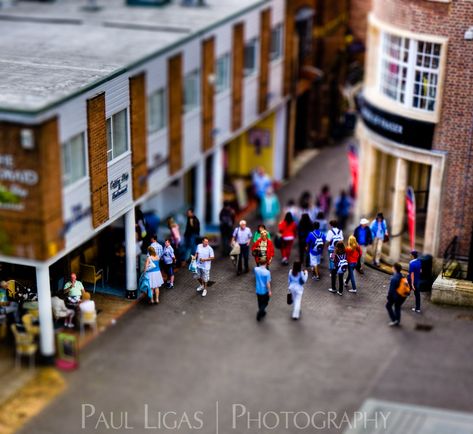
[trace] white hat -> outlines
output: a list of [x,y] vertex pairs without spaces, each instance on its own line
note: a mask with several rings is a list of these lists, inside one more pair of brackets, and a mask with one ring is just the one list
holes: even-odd
[[363,218],[360,220],[360,224],[362,225],[366,225],[369,224],[369,220],[365,218]]

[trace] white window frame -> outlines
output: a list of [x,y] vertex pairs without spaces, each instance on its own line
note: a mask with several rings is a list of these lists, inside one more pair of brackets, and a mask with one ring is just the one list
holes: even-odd
[[[150,134],[155,133],[165,128],[167,124],[167,93],[165,88],[162,87],[152,92],[148,97],[147,102],[147,115],[148,133]],[[156,117],[151,116],[153,112],[152,108],[153,104],[157,101],[161,101],[162,107],[154,107]],[[160,112],[162,116],[159,116]],[[161,98],[158,96],[161,95]]]
[[[62,179],[62,183],[64,188],[69,188],[79,182],[82,181],[88,177],[88,159],[87,138],[85,132],[81,132],[71,137],[67,140],[61,145],[61,159]],[[72,141],[81,136],[82,138],[82,152],[84,169],[82,174],[76,179],[69,179],[66,172],[66,155],[68,155],[69,160],[71,164],[75,164],[72,158],[71,149],[71,145]]]
[[[229,52],[227,52],[217,58],[215,64],[215,93],[218,94],[230,89],[231,85],[231,56]],[[224,67],[225,71],[224,79],[219,83],[219,78],[223,77],[219,73],[219,62],[223,62]]]
[[[271,29],[270,48],[270,57],[271,61],[276,61],[282,58],[283,54],[283,23],[278,23]],[[274,37],[277,37],[277,51],[273,51],[273,47]]]
[[[106,135],[107,133],[107,163],[111,163],[118,158],[128,153],[130,149],[130,135],[129,116],[129,112],[127,108],[126,108],[113,114],[106,120],[107,128]],[[114,153],[113,133],[114,129],[113,120],[115,116],[123,112],[125,110],[125,117],[126,135],[125,133],[126,141],[126,149],[122,152],[118,154]],[[109,150],[110,139],[111,141],[111,146]],[[111,133],[109,135],[109,127]],[[109,158],[110,154],[112,156]]]
[[[194,69],[186,74],[185,73],[183,84],[184,87],[183,92],[183,110],[185,114],[192,112],[200,108],[201,100],[201,75],[199,69]],[[196,95],[194,95],[194,101],[191,103],[188,102],[188,96],[187,92],[188,86],[188,80],[192,78],[195,80]]]
[[[258,60],[259,54],[259,50],[258,37],[257,39],[256,37],[249,40],[245,43],[244,50],[244,75],[245,77],[249,77],[257,74],[257,72],[259,67]],[[246,67],[246,58],[247,58],[246,54],[247,50],[252,44],[254,47],[254,68],[250,69]]]
[[[424,113],[436,113],[440,102],[440,85],[442,74],[442,56],[444,56],[444,47],[442,43],[429,40],[423,40],[382,30],[381,35],[381,41],[378,71],[378,91],[386,98],[408,109]],[[415,106],[415,97],[424,98],[415,94],[416,76],[417,72],[430,74],[436,77],[435,90],[435,96],[428,98],[434,105],[426,105],[426,108]],[[431,44],[433,50],[436,44],[439,48],[439,56],[432,54],[431,58],[437,58],[437,67],[433,68],[417,65],[417,58],[419,54],[419,48],[422,44]],[[386,92],[385,67],[385,62],[390,62],[398,66],[399,70],[397,73],[398,81],[397,86],[390,88],[396,92],[396,96],[390,95]],[[400,39],[401,55],[403,58],[397,59],[388,54],[389,44],[389,37]],[[403,80],[402,69],[406,70],[405,80]],[[403,93],[405,98],[400,98]]]

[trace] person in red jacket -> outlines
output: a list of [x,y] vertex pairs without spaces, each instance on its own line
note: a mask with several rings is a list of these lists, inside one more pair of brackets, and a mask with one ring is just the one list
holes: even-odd
[[268,232],[265,230],[263,230],[260,237],[253,245],[251,249],[252,253],[255,258],[256,264],[258,267],[262,262],[266,262],[267,266],[270,265],[275,253],[274,245],[272,241],[268,237]]
[[282,262],[283,265],[289,265],[289,259],[294,240],[297,234],[297,226],[295,222],[291,213],[287,212],[283,220],[279,224],[278,228],[282,242],[281,248]]

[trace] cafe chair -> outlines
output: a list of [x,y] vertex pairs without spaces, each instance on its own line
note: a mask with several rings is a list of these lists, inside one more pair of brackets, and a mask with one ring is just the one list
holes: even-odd
[[98,269],[93,265],[81,263],[80,266],[80,279],[83,282],[94,284],[93,293],[95,293],[96,287],[96,283],[101,279],[102,285],[102,289],[104,285],[103,273],[103,269]]
[[11,329],[15,339],[15,368],[19,367],[21,364],[21,357],[25,356],[29,356],[29,364],[30,370],[35,364],[35,357],[38,347],[34,340],[34,336],[28,333],[20,333],[17,328],[15,324],[11,324]]
[[22,320],[24,326],[27,333],[28,333],[35,337],[39,335],[39,326],[33,324],[35,317],[30,313],[26,313],[28,314],[23,315]]
[[83,337],[85,333],[85,327],[86,325],[90,326],[93,330],[94,334],[96,334],[98,330],[97,325],[97,315],[96,311],[92,311],[94,312],[81,312],[80,317],[80,336]]

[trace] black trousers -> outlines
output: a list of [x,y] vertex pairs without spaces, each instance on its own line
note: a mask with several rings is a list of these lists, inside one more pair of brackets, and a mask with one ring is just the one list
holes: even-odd
[[266,309],[269,303],[269,298],[270,300],[269,294],[265,294],[263,295],[257,294],[258,308],[257,318],[259,319],[263,318],[266,314]]
[[337,279],[337,275],[338,275],[338,279],[339,287],[338,291],[342,293],[343,291],[344,285],[343,281],[344,275],[344,273],[337,273],[337,272],[336,268],[335,270],[331,270],[331,279],[332,289],[337,290],[337,286],[336,283]]
[[240,254],[238,260],[238,272],[240,273],[242,272],[243,262],[244,264],[244,269],[246,273],[249,269],[249,253],[250,247],[246,244],[240,244]]
[[222,255],[223,256],[228,256],[231,250],[230,242],[232,237],[233,228],[232,227],[220,226],[221,239]]
[[394,297],[388,296],[387,299],[386,308],[390,317],[391,321],[396,321],[400,323],[401,317],[401,307],[405,300],[404,298],[398,297]]
[[420,289],[416,288],[414,289],[415,301],[415,308],[416,310],[420,310],[421,308],[421,300]]

